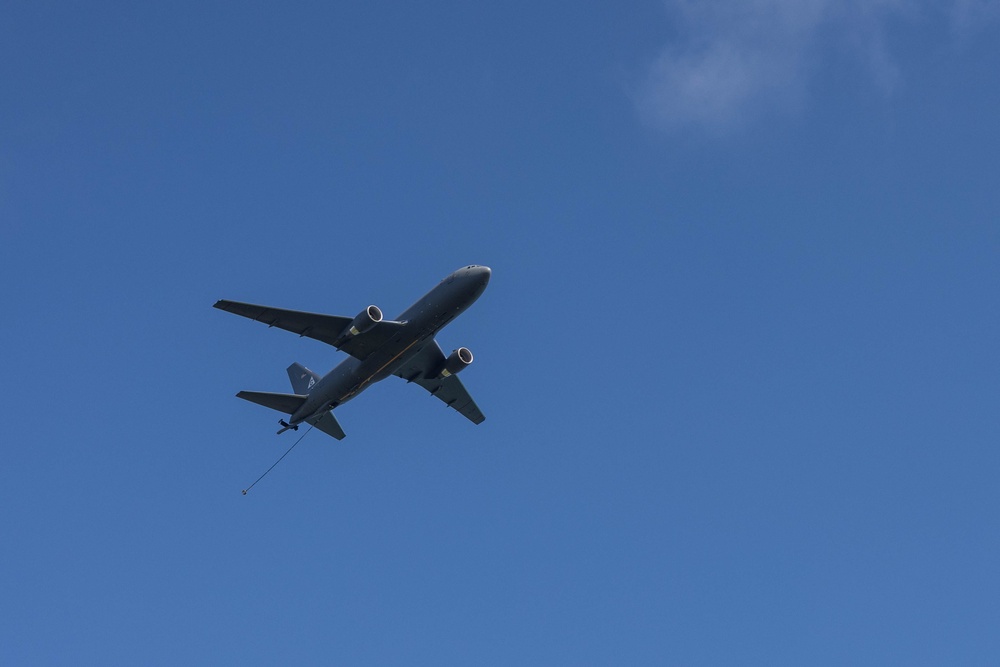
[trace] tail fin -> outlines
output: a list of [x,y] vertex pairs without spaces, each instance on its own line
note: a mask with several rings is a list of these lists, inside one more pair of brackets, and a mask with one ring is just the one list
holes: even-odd
[[237,394],[238,397],[258,404],[290,415],[295,413],[308,398],[304,395],[274,393],[264,392],[242,391]]
[[294,393],[300,395],[307,395],[315,384],[320,380],[320,376],[314,372],[297,363],[294,363],[286,369],[293,388]]

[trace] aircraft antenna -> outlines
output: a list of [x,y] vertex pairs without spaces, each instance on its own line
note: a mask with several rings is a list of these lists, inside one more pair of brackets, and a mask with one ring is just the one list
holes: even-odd
[[267,470],[250,485],[241,491],[243,495],[247,495],[248,491],[251,489],[262,479],[276,466],[280,463],[283,458],[288,455],[303,438],[314,428],[312,426],[301,435],[282,456],[277,459]]

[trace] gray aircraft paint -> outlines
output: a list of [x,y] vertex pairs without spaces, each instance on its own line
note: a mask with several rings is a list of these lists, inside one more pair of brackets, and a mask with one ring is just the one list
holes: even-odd
[[371,305],[354,318],[293,311],[224,300],[217,301],[214,307],[328,343],[352,355],[321,378],[297,363],[287,369],[295,394],[279,394],[264,392],[238,392],[239,397],[291,415],[288,421],[281,421],[284,430],[308,422],[339,440],[345,435],[330,410],[347,402],[375,383],[393,374],[420,385],[478,425],[485,419],[456,374],[472,361],[471,353],[462,347],[447,358],[433,336],[479,298],[490,280],[491,270],[484,266],[470,265],[452,273],[392,321],[381,320],[381,311]]

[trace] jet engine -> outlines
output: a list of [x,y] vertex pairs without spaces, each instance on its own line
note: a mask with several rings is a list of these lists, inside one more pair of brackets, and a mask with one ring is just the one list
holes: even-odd
[[448,377],[459,372],[471,364],[473,360],[472,352],[468,348],[460,347],[452,352],[446,360],[443,368],[440,373],[440,377]]
[[374,305],[370,305],[355,317],[342,334],[342,338],[354,336],[364,333],[372,329],[378,323],[382,321],[383,315],[380,309]]

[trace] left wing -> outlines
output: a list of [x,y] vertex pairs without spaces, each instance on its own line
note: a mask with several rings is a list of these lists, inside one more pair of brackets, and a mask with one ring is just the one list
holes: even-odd
[[332,345],[356,358],[363,360],[395,334],[404,324],[392,321],[379,321],[369,331],[343,340],[341,335],[354,318],[274,308],[270,307],[226,300],[219,300],[213,305],[216,308],[262,322],[271,327],[279,328]]
[[480,424],[486,419],[456,374],[445,377],[428,377],[443,367],[446,357],[436,340],[432,340],[393,374],[425,388],[432,394],[476,424]]

